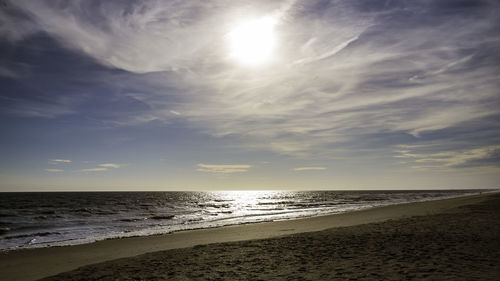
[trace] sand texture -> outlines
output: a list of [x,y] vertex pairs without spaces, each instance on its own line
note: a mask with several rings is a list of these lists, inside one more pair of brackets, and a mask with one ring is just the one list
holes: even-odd
[[82,267],[76,270],[51,277],[43,280],[500,280],[500,194],[496,193],[472,205],[457,207],[438,214],[410,217],[382,222],[335,228],[322,231],[294,234],[275,238],[234,242],[220,243],[149,253],[130,258],[124,258]]

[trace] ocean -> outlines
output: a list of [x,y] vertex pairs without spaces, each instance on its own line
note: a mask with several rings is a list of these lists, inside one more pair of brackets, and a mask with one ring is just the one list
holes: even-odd
[[192,229],[217,227],[229,225],[293,219],[352,211],[377,206],[448,198],[478,193],[486,190],[427,190],[423,191],[223,191],[201,192],[57,192],[35,193],[0,193],[0,250],[8,250],[41,247],[83,244],[105,239],[124,237],[152,235]]

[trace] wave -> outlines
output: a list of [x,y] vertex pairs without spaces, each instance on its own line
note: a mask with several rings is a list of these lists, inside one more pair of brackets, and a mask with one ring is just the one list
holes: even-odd
[[62,234],[59,232],[37,232],[39,233],[28,234],[24,234],[9,236],[3,237],[3,239],[8,239],[24,238],[39,237],[43,237],[51,235],[57,235]]

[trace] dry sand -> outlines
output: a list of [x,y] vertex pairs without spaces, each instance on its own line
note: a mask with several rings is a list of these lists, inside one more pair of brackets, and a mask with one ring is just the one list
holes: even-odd
[[498,280],[500,253],[500,193],[390,206],[343,214],[289,221],[267,223],[182,232],[166,235],[108,240],[86,245],[15,251],[0,254],[0,273],[3,280],[33,280],[81,267],[73,271],[54,276],[46,280],[255,280],[412,280]]

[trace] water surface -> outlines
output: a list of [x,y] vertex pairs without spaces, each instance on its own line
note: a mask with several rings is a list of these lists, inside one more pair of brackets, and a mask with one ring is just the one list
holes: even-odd
[[439,191],[225,191],[203,192],[61,192],[39,193],[0,193],[0,249],[14,249],[88,243],[109,238],[150,235],[190,229],[217,227],[227,225],[291,219],[350,211],[377,206],[453,197],[477,193],[484,190],[443,190]]

